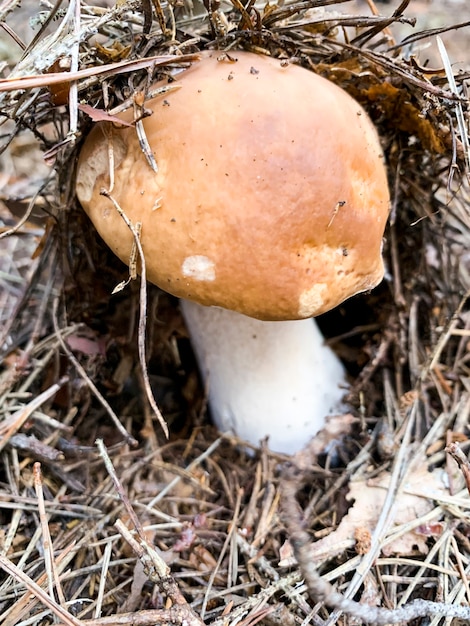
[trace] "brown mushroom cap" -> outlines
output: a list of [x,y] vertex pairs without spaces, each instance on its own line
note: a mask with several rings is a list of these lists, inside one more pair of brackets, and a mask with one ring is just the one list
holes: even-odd
[[[146,136],[159,168],[156,174],[148,164],[133,127],[118,128],[107,122],[98,122],[85,142],[78,162],[77,195],[103,239],[124,262],[129,263],[133,236],[109,199],[99,194],[102,188],[110,188],[110,146],[114,162],[112,195],[133,223],[142,222],[141,238],[148,279],[170,293],[208,305],[217,305],[264,320],[299,319],[321,314],[355,294],[373,288],[383,279],[382,238],[389,211],[389,196],[383,156],[375,128],[362,107],[336,85],[303,68],[260,55],[243,52],[232,53],[238,61],[220,60],[220,52],[204,53],[199,61],[176,77],[181,88],[145,103],[153,114],[143,120]],[[132,122],[133,114],[130,110],[121,117]]]

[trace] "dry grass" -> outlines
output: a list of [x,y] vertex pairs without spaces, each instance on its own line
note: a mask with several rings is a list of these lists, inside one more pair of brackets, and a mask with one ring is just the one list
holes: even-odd
[[[470,605],[469,499],[463,473],[444,448],[457,442],[465,454],[469,448],[470,374],[469,352],[470,227],[467,164],[465,73],[431,72],[407,58],[408,48],[393,40],[393,22],[411,20],[399,10],[393,17],[347,16],[347,3],[303,1],[258,11],[234,1],[228,22],[216,11],[209,20],[186,19],[155,2],[119,2],[109,9],[55,5],[55,21],[29,45],[13,76],[35,77],[28,84],[0,81],[3,143],[13,152],[26,129],[36,138],[52,170],[33,186],[27,171],[13,181],[10,169],[2,197],[0,256],[1,369],[0,374],[0,568],[0,623],[6,626],[47,625],[184,624],[293,626],[365,623],[310,600],[300,574],[287,540],[300,522],[313,542],[331,538],[316,555],[309,552],[324,580],[332,581],[342,594],[373,607],[395,608],[418,598],[465,606]],[[283,491],[293,476],[282,474],[284,459],[263,448],[250,455],[210,426],[189,343],[175,300],[150,285],[146,299],[149,320],[146,345],[150,384],[172,434],[166,441],[147,402],[137,349],[140,294],[135,282],[111,298],[111,291],[128,273],[97,238],[74,198],[73,171],[78,145],[92,122],[77,106],[81,101],[108,110],[119,106],[186,55],[206,46],[243,47],[290,58],[336,81],[365,105],[380,131],[389,168],[394,207],[386,236],[387,280],[371,294],[355,298],[318,320],[351,374],[352,425],[338,435],[331,426],[324,439],[294,459],[296,469],[294,494]],[[387,477],[381,509],[357,518],[339,546],[334,534],[356,511],[347,497],[352,484]],[[70,108],[53,102],[64,93],[51,83],[63,84],[57,63],[64,55],[71,65]],[[406,492],[412,492],[411,518],[397,519]],[[414,618],[413,624],[450,624],[450,608],[447,617]],[[16,1],[0,3],[0,20],[18,11]],[[155,64],[152,57],[165,54],[177,59]],[[30,220],[40,212],[45,231]],[[333,5],[334,16],[323,12],[323,5]],[[27,215],[21,224],[11,213]],[[424,499],[426,511],[415,513]],[[414,537],[406,554],[403,544]]]

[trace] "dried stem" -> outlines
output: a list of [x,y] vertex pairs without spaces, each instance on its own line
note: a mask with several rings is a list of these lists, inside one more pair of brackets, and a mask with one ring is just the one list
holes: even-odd
[[131,505],[123,487],[117,475],[103,442],[98,439],[97,444],[100,453],[105,463],[106,468],[113,482],[117,492],[136,531],[137,539],[120,519],[116,521],[115,526],[124,539],[128,542],[140,560],[149,579],[158,586],[160,592],[170,599],[172,603],[184,610],[184,618],[181,623],[191,626],[205,626],[202,621],[191,608],[185,599],[171,573],[170,569],[161,556],[156,548],[150,545],[145,535],[144,530],[136,514]]
[[148,401],[158,420],[166,437],[169,438],[169,432],[167,424],[162,415],[153,395],[148,374],[146,354],[146,334],[147,312],[147,294],[146,271],[145,257],[138,231],[117,202],[107,190],[102,189],[101,194],[109,199],[130,230],[133,236],[135,245],[138,251],[141,267],[141,276],[139,304],[139,317],[138,342],[139,358],[143,377],[144,387]]

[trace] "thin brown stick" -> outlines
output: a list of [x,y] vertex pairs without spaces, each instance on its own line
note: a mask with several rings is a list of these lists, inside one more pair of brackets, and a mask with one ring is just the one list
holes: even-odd
[[170,599],[173,604],[180,607],[184,612],[181,622],[188,626],[204,626],[204,623],[195,613],[187,602],[174,579],[171,575],[171,571],[155,547],[151,546],[146,537],[142,526],[117,475],[111,460],[102,440],[97,440],[97,446],[105,464],[106,469],[112,480],[118,494],[135,529],[137,537],[134,536],[124,523],[119,518],[114,525],[121,535],[130,545],[140,560],[149,579],[158,586],[160,592]]
[[170,55],[166,56],[159,55],[146,58],[109,64],[101,67],[95,66],[74,72],[56,72],[43,75],[31,75],[15,78],[0,79],[0,92],[15,91],[21,89],[31,89],[75,81],[85,78],[98,76],[105,77],[122,73],[132,72],[152,66],[156,67],[173,63],[180,63],[196,61],[200,58],[198,54],[189,54],[177,56]]
[[53,554],[53,546],[48,523],[47,514],[45,509],[45,505],[42,481],[41,466],[39,462],[36,462],[33,467],[34,486],[38,502],[38,508],[43,538],[42,542],[44,553],[45,568],[47,574],[49,593],[50,598],[54,598],[54,589],[56,590],[59,602],[64,609],[66,602],[62,589]]
[[28,590],[37,598],[59,618],[61,619],[66,626],[83,626],[83,622],[71,614],[46,593],[39,585],[24,572],[20,569],[6,557],[0,554],[0,567],[19,582],[23,583]]
[[156,402],[151,387],[148,373],[146,355],[146,347],[147,293],[146,270],[145,258],[144,253],[140,239],[140,233],[125,213],[118,203],[106,189],[102,189],[100,193],[111,201],[111,202],[132,233],[136,247],[138,251],[141,265],[141,278],[139,298],[139,314],[138,345],[139,359],[141,367],[145,391],[148,400],[166,437],[169,437],[168,425],[164,419]]
[[8,419],[4,420],[0,428],[0,451],[7,445],[11,437],[20,430],[23,425],[40,406],[55,395],[68,380],[68,377],[62,377],[58,382],[52,385],[26,405],[11,415]]
[[[142,610],[135,612],[124,613],[86,620],[81,621],[81,626],[174,626],[183,624],[186,614],[183,608],[179,606],[174,606],[168,609]],[[54,626],[69,626],[64,622],[59,622]]]

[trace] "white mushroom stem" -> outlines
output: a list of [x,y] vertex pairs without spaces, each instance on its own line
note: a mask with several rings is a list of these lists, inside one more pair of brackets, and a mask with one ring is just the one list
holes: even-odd
[[221,431],[229,431],[257,446],[263,437],[269,436],[268,446],[274,451],[291,454],[302,448],[324,425],[326,416],[344,412],[342,401],[346,386],[345,371],[338,357],[326,346],[314,319],[278,322],[264,322],[225,309],[203,306],[187,300],[181,300],[182,309],[203,379],[207,386],[209,404],[213,421]]

